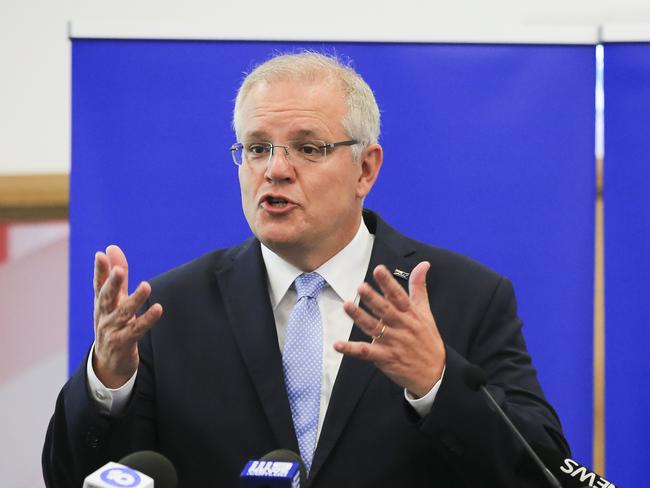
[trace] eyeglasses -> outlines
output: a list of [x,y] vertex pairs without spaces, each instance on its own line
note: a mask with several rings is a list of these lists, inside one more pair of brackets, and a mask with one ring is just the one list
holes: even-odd
[[323,162],[328,154],[333,151],[336,147],[343,146],[350,146],[359,144],[359,141],[353,140],[349,140],[333,143],[327,143],[323,141],[313,140],[307,141],[301,140],[299,141],[291,141],[284,145],[280,145],[267,142],[256,141],[250,142],[238,143],[231,145],[231,152],[233,161],[237,166],[241,166],[245,163],[255,168],[266,166],[273,156],[276,148],[280,148],[284,149],[284,156],[293,164],[298,165],[305,164],[303,165],[315,164]]

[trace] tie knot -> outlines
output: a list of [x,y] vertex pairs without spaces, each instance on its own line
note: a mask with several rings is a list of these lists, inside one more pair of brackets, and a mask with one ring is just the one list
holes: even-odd
[[309,273],[303,273],[296,278],[294,282],[298,299],[305,297],[316,298],[326,284],[325,280],[322,276],[315,272],[311,272]]

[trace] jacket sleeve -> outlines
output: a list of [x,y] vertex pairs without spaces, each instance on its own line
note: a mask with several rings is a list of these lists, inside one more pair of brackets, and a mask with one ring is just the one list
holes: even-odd
[[509,487],[546,486],[538,483],[544,479],[536,466],[531,464],[527,454],[517,439],[490,405],[483,392],[470,389],[463,380],[463,370],[471,362],[486,371],[487,387],[505,412],[527,440],[568,454],[569,448],[563,436],[559,420],[553,409],[545,400],[523,338],[512,287],[509,281],[503,278],[498,281],[485,312],[475,328],[468,335],[461,354],[454,348],[455,344],[446,343],[447,356],[445,376],[430,413],[419,421],[421,429],[427,433],[439,452],[467,486],[477,487],[490,486]]
[[152,382],[150,364],[147,359],[148,335],[140,342],[141,356],[140,365],[132,396],[123,414],[116,417],[110,417],[100,412],[89,392],[86,374],[86,358],[64,386],[58,396],[54,413],[49,423],[42,454],[42,466],[45,483],[48,488],[60,488],[81,487],[86,476],[110,461],[118,461],[127,454],[141,449],[155,449],[156,443],[154,413],[152,406]]

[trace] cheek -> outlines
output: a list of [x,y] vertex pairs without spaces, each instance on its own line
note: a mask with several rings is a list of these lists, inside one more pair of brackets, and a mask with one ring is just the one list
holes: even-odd
[[254,181],[251,174],[241,168],[239,171],[239,183],[242,200],[242,204],[245,205],[249,204],[249,202],[254,196],[255,192],[255,188]]
[[331,183],[329,190],[337,194],[341,205],[348,205],[351,201],[355,200],[359,188],[358,175],[353,171],[349,171],[351,172],[339,174],[337,180]]
[[356,184],[347,178],[332,178],[327,181],[323,180],[319,186],[319,191],[313,191],[312,194],[317,195],[317,199],[316,204],[321,214],[324,214],[324,219],[330,221],[331,223],[338,222],[348,214],[354,212],[356,197]]
[[244,215],[250,227],[254,225],[254,217],[256,204],[255,203],[255,191],[253,179],[247,174],[240,170],[239,178],[239,182],[241,198],[241,204]]

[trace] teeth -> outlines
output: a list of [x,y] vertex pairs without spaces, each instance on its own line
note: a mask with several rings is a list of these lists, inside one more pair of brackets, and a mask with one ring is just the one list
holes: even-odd
[[271,205],[276,206],[284,206],[288,203],[286,200],[270,197],[267,200]]

